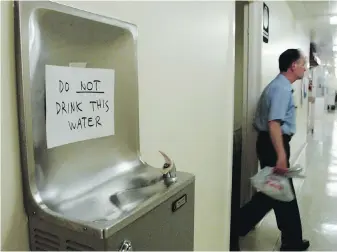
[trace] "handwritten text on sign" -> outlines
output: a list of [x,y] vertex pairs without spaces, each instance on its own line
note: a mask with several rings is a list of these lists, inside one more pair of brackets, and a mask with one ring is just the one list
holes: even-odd
[[79,68],[73,67],[66,67],[46,65],[46,115],[47,147],[51,148],[71,143],[105,136],[114,135],[114,90],[115,74],[114,70],[108,69]]

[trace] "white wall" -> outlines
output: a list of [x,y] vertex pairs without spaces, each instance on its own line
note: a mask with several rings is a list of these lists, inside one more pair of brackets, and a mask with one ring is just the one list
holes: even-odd
[[12,2],[1,1],[1,250],[25,250],[28,248],[27,235],[27,221],[24,212],[23,205],[19,153],[18,126],[17,118],[16,91],[14,69],[14,46],[13,19]]
[[[195,250],[228,250],[229,240],[229,230],[233,117],[234,65],[234,2],[148,2],[144,3],[134,2],[99,2],[75,1],[70,4],[88,11],[122,19],[137,25],[139,29],[138,46],[140,101],[140,127],[141,149],[147,161],[156,165],[161,165],[162,161],[157,153],[158,149],[164,150],[174,158],[178,169],[194,173],[196,177]],[[1,1],[2,11],[1,28],[8,36],[2,36],[2,65],[7,64],[1,69],[2,81],[2,157],[1,185],[2,221],[2,249],[28,249],[26,241],[26,224],[23,212],[19,166],[18,134],[15,101],[15,88],[13,58],[13,20],[10,3]]]
[[[263,43],[262,50],[262,83],[261,90],[279,73],[278,64],[278,56],[284,51],[289,48],[299,48],[304,51],[307,57],[309,57],[310,35],[309,31],[298,21],[294,17],[291,5],[283,1],[269,1],[265,3],[268,5],[270,12],[269,43]],[[297,132],[291,142],[292,160],[306,141],[307,133],[308,103],[308,99],[303,100],[303,104],[302,107],[300,102],[301,88],[301,81],[298,81],[293,84],[294,90],[294,95],[295,103],[298,107],[296,114]]]

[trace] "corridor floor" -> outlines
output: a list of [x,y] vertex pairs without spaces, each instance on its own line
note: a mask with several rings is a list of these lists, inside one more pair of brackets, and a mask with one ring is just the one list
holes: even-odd
[[[306,148],[303,152],[298,161],[305,169],[306,180],[298,179],[294,182],[297,194],[302,220],[304,238],[310,240],[311,244],[309,251],[337,251],[337,112],[335,113],[325,114],[322,119],[316,122],[314,135],[308,137],[308,143]],[[272,210],[259,225],[257,228],[241,240],[241,251],[278,251],[280,246],[280,234],[277,228],[274,212]]]

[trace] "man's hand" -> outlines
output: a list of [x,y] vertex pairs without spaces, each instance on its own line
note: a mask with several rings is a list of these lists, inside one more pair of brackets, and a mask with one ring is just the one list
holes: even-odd
[[285,154],[283,154],[278,157],[276,165],[274,169],[274,172],[280,174],[284,174],[289,171],[288,170],[287,159]]

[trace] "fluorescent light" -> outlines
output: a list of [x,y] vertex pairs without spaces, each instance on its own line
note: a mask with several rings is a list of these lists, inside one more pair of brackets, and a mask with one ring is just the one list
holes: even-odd
[[336,52],[337,52],[337,45],[334,45],[333,47],[333,51]]
[[333,16],[331,17],[330,18],[330,24],[332,25],[336,25],[337,23],[337,16]]

